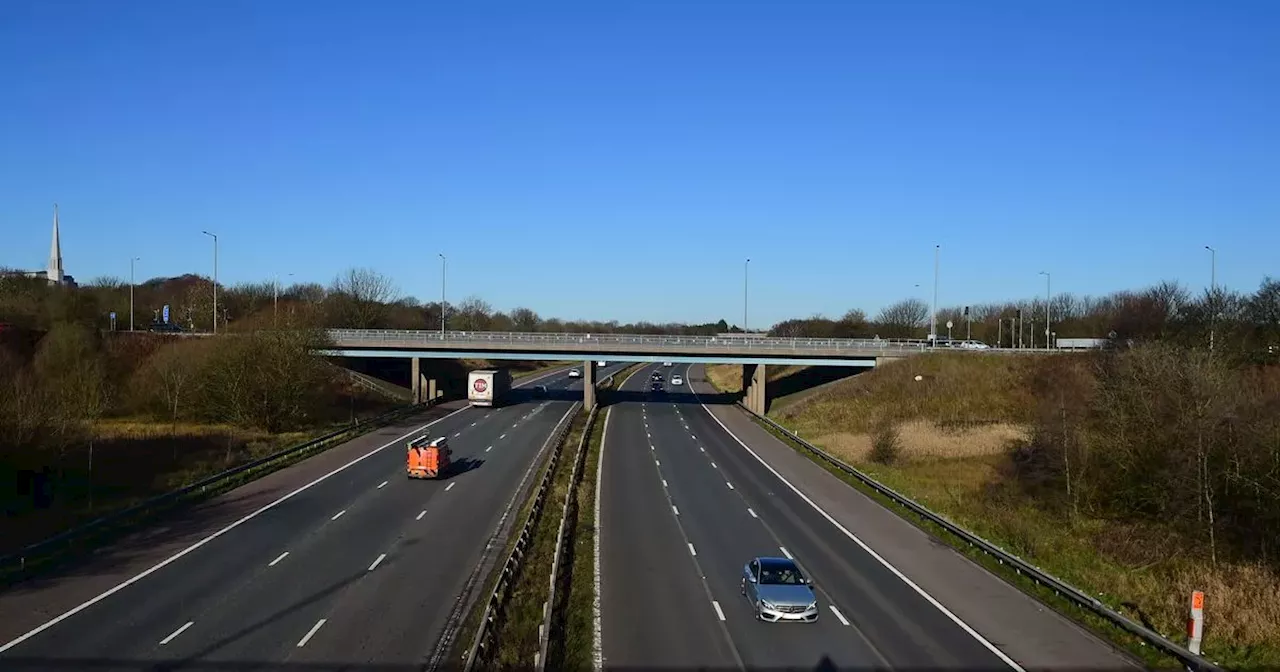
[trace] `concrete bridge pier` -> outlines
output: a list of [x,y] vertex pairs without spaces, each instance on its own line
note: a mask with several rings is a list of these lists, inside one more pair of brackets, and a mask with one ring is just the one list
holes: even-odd
[[584,361],[582,381],[584,393],[583,402],[585,410],[589,411],[595,408],[597,402],[596,397],[597,396],[596,383],[597,373],[595,360]]
[[421,404],[435,399],[438,395],[437,382],[434,378],[428,380],[421,372],[421,365],[420,358],[415,357],[411,359],[411,380],[412,404]]
[[767,396],[766,392],[767,368],[765,364],[743,364],[742,374],[743,405],[751,411],[760,415],[765,415],[767,408]]

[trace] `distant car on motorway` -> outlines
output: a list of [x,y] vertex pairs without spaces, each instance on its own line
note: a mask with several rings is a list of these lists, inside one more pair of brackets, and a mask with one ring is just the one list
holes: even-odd
[[547,389],[545,385],[539,385],[534,388],[534,393],[536,397],[543,398],[547,397]]
[[750,602],[755,612],[756,619],[771,622],[815,622],[818,617],[817,599],[810,581],[805,577],[796,563],[792,559],[777,557],[756,557],[744,566],[741,582],[741,592]]
[[662,382],[652,382],[650,390],[653,392],[661,392],[665,389]]
[[181,333],[185,331],[178,325],[170,323],[154,323],[149,326],[148,331],[156,333]]
[[581,377],[581,371],[576,368],[570,370],[568,377],[575,378]]
[[665,367],[671,367],[674,365],[673,362],[664,362],[663,365]]
[[683,378],[679,375],[674,375],[671,380],[671,385],[679,386],[683,385]]

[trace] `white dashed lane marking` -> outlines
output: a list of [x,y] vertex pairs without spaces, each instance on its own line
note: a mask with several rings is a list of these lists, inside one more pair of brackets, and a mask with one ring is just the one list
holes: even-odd
[[159,642],[160,645],[165,645],[167,644],[193,625],[193,622],[187,622],[182,626]]

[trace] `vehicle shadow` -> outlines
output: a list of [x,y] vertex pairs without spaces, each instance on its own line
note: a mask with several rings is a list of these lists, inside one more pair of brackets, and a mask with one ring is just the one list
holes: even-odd
[[452,461],[446,469],[438,476],[437,480],[447,480],[476,469],[480,468],[485,462],[485,460],[466,457],[462,457]]

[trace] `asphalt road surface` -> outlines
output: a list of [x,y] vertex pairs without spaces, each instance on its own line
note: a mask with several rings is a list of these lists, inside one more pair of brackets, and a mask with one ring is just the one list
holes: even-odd
[[[611,406],[602,461],[600,507],[601,654],[606,668],[687,667],[707,669],[752,668],[825,670],[874,667],[904,669],[1020,669],[1019,663],[928,594],[918,590],[850,536],[747,451],[690,390],[689,367],[647,367],[625,382],[621,403]],[[773,624],[757,621],[740,585],[743,565],[756,556],[793,557],[815,583],[821,614],[814,624]],[[1054,614],[1050,628],[1062,628],[1062,640],[1094,649],[1066,663],[1093,663],[1113,669],[1128,664],[1103,644]],[[664,393],[649,393],[651,372],[662,371],[667,382]],[[963,556],[951,553],[946,563],[969,563]],[[672,373],[685,377],[684,386],[671,386]],[[1032,601],[1019,593],[1014,599]]]
[[[502,546],[489,543],[520,486],[529,484],[535,459],[575,399],[580,400],[581,381],[561,372],[518,383],[525,391],[512,394],[514,403],[502,408],[465,408],[432,423],[427,433],[450,437],[456,467],[442,480],[410,480],[404,475],[404,436],[257,515],[172,562],[39,631],[0,644],[0,670],[111,669],[415,669],[434,657],[447,623],[456,628],[459,597],[483,562],[491,565]],[[527,390],[544,385],[548,393],[532,399]],[[602,370],[601,379],[623,367],[615,364]]]

